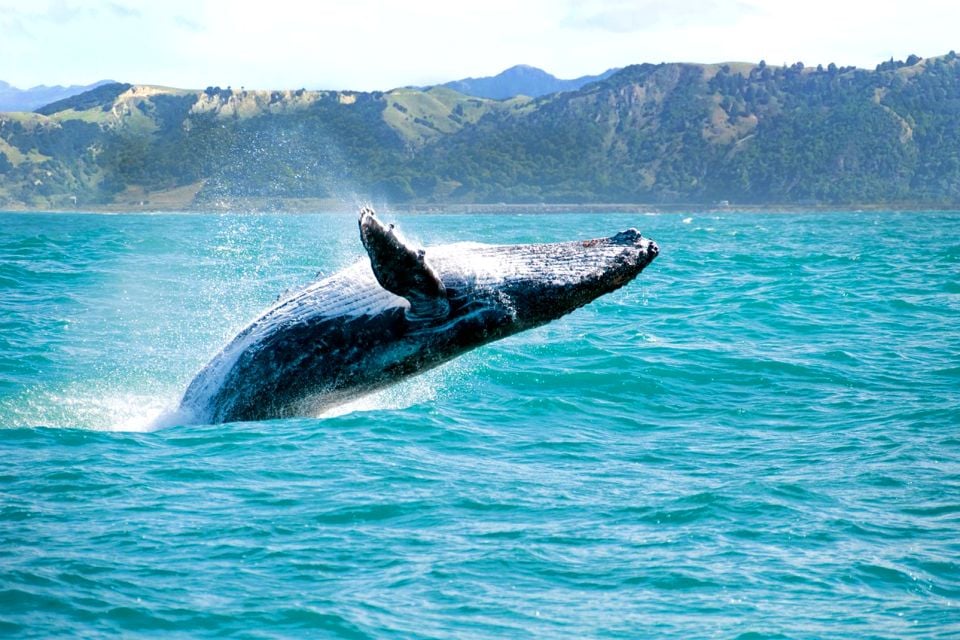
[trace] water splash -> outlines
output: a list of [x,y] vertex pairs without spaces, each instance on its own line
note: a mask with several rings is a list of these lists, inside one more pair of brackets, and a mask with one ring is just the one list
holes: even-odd
[[104,388],[76,383],[57,390],[32,390],[13,400],[6,411],[5,426],[22,427],[38,426],[64,428],[79,428],[97,431],[124,432],[148,432],[178,423],[175,412],[179,398],[176,394],[151,395],[136,393],[126,389]]
[[435,401],[437,398],[439,385],[435,375],[428,374],[416,378],[352,400],[348,402],[329,408],[316,416],[322,419],[330,419],[356,413],[378,411],[400,410]]

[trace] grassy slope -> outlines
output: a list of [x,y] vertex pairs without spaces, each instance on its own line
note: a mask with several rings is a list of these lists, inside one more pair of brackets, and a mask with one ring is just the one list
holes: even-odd
[[480,98],[469,97],[444,87],[435,87],[425,91],[407,88],[396,89],[385,94],[384,121],[401,136],[403,140],[413,148],[418,148],[458,131],[468,125],[472,125],[489,113],[528,103],[531,99],[523,97],[508,101],[498,101]]

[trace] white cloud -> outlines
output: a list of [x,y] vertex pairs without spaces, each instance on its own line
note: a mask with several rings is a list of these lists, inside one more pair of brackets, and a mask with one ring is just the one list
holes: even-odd
[[487,0],[481,3],[423,1],[326,0],[322,2],[223,0],[104,0],[97,2],[0,0],[0,78],[19,86],[82,83],[104,78],[187,87],[222,86],[381,89],[492,74],[519,62],[539,66],[559,76],[572,77],[639,62],[731,60],[852,64],[870,67],[890,57],[942,54],[957,47],[954,25],[960,23],[960,3],[937,0],[861,3],[821,0],[794,3],[759,0],[676,0],[671,4],[649,0]]
[[722,2],[718,0],[687,0],[683,2],[666,3],[661,0],[609,0],[574,3],[562,24],[573,29],[596,29],[618,33],[649,31],[659,28],[673,29],[679,27],[706,24],[718,27],[735,23],[745,15],[754,13],[756,9],[742,2]]
[[204,31],[203,25],[182,15],[175,15],[173,19],[174,24],[187,30],[199,33]]
[[45,19],[58,24],[66,24],[85,16],[85,15],[96,14],[96,10],[85,7],[82,5],[68,2],[65,0],[51,0],[47,5],[45,12],[41,14],[41,19]]
[[106,2],[104,6],[116,15],[122,18],[127,17],[131,18],[136,17],[140,17],[142,14],[139,9],[130,7],[116,2]]

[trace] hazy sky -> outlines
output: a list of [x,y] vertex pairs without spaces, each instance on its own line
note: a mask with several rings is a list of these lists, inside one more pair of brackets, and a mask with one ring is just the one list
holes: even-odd
[[566,79],[632,63],[672,61],[714,62],[735,60],[789,63],[855,65],[871,68],[884,59],[939,55],[960,47],[960,1],[734,0],[481,0],[477,2],[410,0],[389,3],[370,0],[256,0],[162,0],[151,2],[128,0],[0,0],[0,78],[23,89],[38,84],[84,84],[101,79],[194,88],[213,85],[254,88],[382,89],[493,74],[517,63],[532,64]]

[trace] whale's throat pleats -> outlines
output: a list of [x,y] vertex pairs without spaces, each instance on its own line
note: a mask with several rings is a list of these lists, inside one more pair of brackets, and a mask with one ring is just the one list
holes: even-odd
[[372,210],[366,208],[361,210],[359,222],[362,242],[369,256],[372,269],[379,284],[385,289],[407,300],[410,304],[409,315],[426,318],[445,316],[450,311],[445,288],[437,273],[427,260],[424,251],[412,245],[396,232],[393,225],[385,225],[376,218]]

